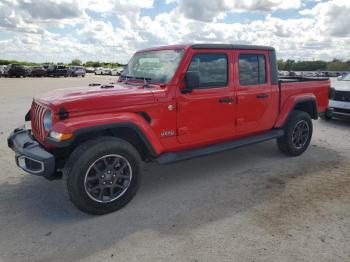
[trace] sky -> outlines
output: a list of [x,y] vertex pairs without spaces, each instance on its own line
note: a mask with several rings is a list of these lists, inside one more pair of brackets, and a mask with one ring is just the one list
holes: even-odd
[[68,62],[76,58],[84,61],[104,61],[126,63],[135,51],[142,48],[179,43],[221,43],[266,45],[275,46],[279,58],[299,60],[330,60],[334,58],[350,60],[350,0],[136,0],[132,1],[120,0],[0,0],[0,58],[40,62],[50,61],[57,62]]

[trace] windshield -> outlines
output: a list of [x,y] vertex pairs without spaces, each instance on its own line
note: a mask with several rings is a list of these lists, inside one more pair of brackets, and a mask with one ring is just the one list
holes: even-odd
[[350,81],[350,74],[348,74],[341,79],[344,81]]
[[130,61],[123,72],[122,77],[132,79],[132,78],[139,79],[145,79],[156,82],[165,83],[171,80],[182,58],[183,54],[183,48],[178,50],[171,50],[149,51],[135,54]]

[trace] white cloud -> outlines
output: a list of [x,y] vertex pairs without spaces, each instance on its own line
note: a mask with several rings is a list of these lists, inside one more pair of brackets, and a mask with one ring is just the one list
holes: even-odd
[[[297,0],[246,0],[219,0],[215,1],[173,0],[165,0],[169,3],[175,3],[174,9],[167,12],[159,13],[153,17],[143,15],[142,10],[153,8],[154,0],[131,1],[121,0],[88,0],[84,1],[64,0],[47,1],[51,4],[52,8],[42,0],[38,0],[35,5],[28,5],[29,0],[4,0],[0,5],[0,30],[8,34],[0,40],[1,57],[37,61],[68,61],[77,57],[83,60],[98,60],[127,62],[134,51],[138,49],[153,46],[178,43],[205,42],[237,43],[271,45],[277,48],[279,57],[297,59],[331,59],[335,56],[350,60],[350,51],[348,47],[350,40],[350,19],[348,15],[350,4],[344,1],[332,0],[325,2],[315,0],[305,0],[314,3],[312,8],[304,10],[305,1]],[[229,23],[221,19],[226,16],[234,15],[238,12],[263,12],[264,18],[260,20],[253,20],[249,22]],[[295,18],[274,18],[274,10],[288,9],[300,10],[301,17]],[[52,31],[52,27],[61,29]]]
[[333,0],[331,1],[318,3],[314,8],[301,11],[300,13],[312,17],[316,20],[315,28],[320,34],[324,34],[335,37],[343,37],[350,36],[350,1],[338,0]]
[[301,7],[301,0],[235,0],[200,0],[202,1],[194,0],[170,0],[170,2],[177,2],[180,14],[181,12],[186,17],[192,19],[201,21],[208,22],[225,17],[227,13],[231,12],[254,11],[262,11],[266,12],[279,9],[297,9]]

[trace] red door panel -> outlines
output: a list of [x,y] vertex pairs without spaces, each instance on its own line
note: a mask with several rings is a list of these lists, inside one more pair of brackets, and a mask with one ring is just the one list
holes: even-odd
[[[221,140],[233,136],[235,131],[234,114],[234,94],[232,78],[233,69],[232,58],[232,51],[228,50],[222,50],[218,51],[212,50],[194,50],[189,60],[189,64],[196,54],[206,54],[210,53],[217,54],[226,54],[227,60],[227,84],[224,86],[212,86],[193,90],[193,92],[186,94],[179,93],[178,98],[178,114],[177,118],[178,134],[178,140],[180,143],[193,144],[212,142],[216,140]],[[201,77],[206,78],[209,76],[201,75]]]
[[271,86],[270,81],[269,58],[268,51],[254,50],[235,51],[235,70],[237,76],[235,80],[236,88],[237,109],[236,126],[237,135],[245,135],[265,131],[271,129],[275,120],[275,115],[278,111],[278,86]]
[[233,95],[229,92],[228,88],[215,88],[217,89],[205,90],[195,90],[191,93],[182,96],[179,102],[178,123],[178,136],[179,142],[186,143],[204,142],[231,136],[234,134],[234,126],[233,103],[220,102],[224,98],[229,98],[233,99]]

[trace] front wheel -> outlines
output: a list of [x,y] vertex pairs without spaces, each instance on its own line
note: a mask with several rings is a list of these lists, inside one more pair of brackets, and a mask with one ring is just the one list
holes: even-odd
[[305,112],[301,111],[295,110],[290,115],[284,128],[284,136],[278,139],[277,140],[277,144],[280,150],[284,153],[289,156],[298,156],[305,152],[309,145],[312,137],[313,129],[312,121],[310,115]]
[[86,142],[80,146],[73,152],[66,165],[64,171],[64,182],[70,198],[74,205],[84,212],[91,214],[101,215],[115,211],[121,208],[129,202],[135,195],[140,184],[140,157],[136,149],[130,144],[122,139],[111,137],[104,137]]

